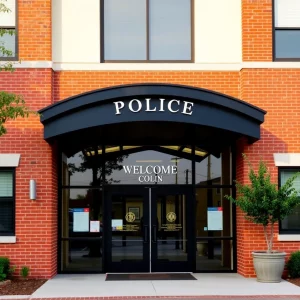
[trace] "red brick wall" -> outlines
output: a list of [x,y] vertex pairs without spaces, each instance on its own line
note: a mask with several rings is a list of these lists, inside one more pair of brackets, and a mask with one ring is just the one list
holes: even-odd
[[[12,74],[4,73],[0,74],[0,85],[6,90],[23,94],[30,108],[37,110],[50,104],[52,97],[56,101],[87,91],[109,86],[138,82],[151,82],[176,83],[206,88],[240,98],[267,111],[265,122],[261,128],[261,140],[250,146],[240,140],[238,144],[237,179],[246,183],[248,170],[241,158],[241,152],[246,153],[255,166],[261,157],[268,162],[274,182],[277,182],[277,169],[274,165],[273,152],[300,152],[299,132],[295,129],[300,128],[298,98],[300,91],[300,71],[280,69],[245,69],[240,72],[165,72],[150,71],[80,72],[54,72],[43,69],[23,69]],[[25,264],[32,268],[32,276],[49,277],[56,273],[57,240],[56,236],[57,224],[57,198],[55,149],[43,141],[43,129],[36,116],[29,119],[9,123],[8,134],[1,138],[0,151],[4,153],[21,153],[21,161],[20,166],[17,170],[17,208],[16,233],[18,240],[17,244],[0,244],[1,254],[10,256],[13,263],[19,266]],[[252,265],[251,250],[264,249],[266,247],[261,228],[250,224],[244,220],[242,213],[238,211],[237,218],[238,265],[238,271],[245,276],[254,276],[254,271]],[[38,201],[30,201],[28,197],[28,185],[30,177],[36,179],[38,187]],[[280,243],[275,242],[274,248],[290,252],[299,248],[299,243],[291,242]]]
[[22,61],[26,60],[37,61],[51,60],[52,56],[51,51],[51,44],[52,39],[51,35],[52,31],[51,26],[52,26],[51,19],[51,0],[23,0],[18,2],[18,29],[19,51],[19,59]]
[[[299,122],[300,71],[284,69],[244,69],[240,72],[184,71],[77,71],[52,72],[48,69],[20,69],[13,73],[0,73],[0,89],[23,94],[30,109],[38,110],[52,103],[83,92],[115,85],[148,82],[175,83],[194,86],[213,90],[242,99],[267,111],[266,119],[261,128],[261,140],[252,145],[239,141],[237,145],[238,156],[237,161],[237,179],[246,183],[248,170],[241,158],[241,153],[246,153],[255,166],[261,158],[267,160],[274,182],[277,182],[277,169],[274,165],[272,154],[278,152],[300,152]],[[8,123],[8,133],[0,140],[0,153],[21,153],[20,165],[17,169],[16,220],[17,244],[0,244],[0,253],[11,258],[13,264],[30,266],[33,277],[50,277],[57,273],[57,176],[55,147],[48,145],[43,139],[43,129],[37,116]],[[51,60],[51,0],[32,0],[30,1],[18,1],[19,51],[21,60]],[[272,0],[242,0],[242,29],[243,61],[272,61]],[[252,264],[251,250],[266,249],[261,227],[250,225],[239,210],[237,216],[238,271],[245,276],[254,276]],[[274,248],[290,252],[299,248],[300,243],[290,242],[281,243],[275,242]],[[29,201],[28,188],[31,177],[37,180],[37,201]]]
[[[16,171],[16,230],[17,244],[0,244],[0,256],[8,256],[11,260],[12,265],[16,265],[18,273],[21,266],[25,265],[29,267],[31,271],[31,276],[36,277],[51,277],[56,273],[57,241],[57,181],[56,162],[55,151],[43,140],[43,127],[40,122],[38,116],[34,116],[27,119],[20,119],[14,122],[8,122],[8,133],[0,138],[0,153],[17,153],[21,154],[20,164]],[[51,104],[52,94],[52,89],[51,85],[52,77],[52,71],[48,69],[42,69],[38,70],[34,69],[28,70],[19,70],[14,73],[0,73],[0,82],[1,90],[8,91],[23,95],[26,100],[27,104],[31,109],[36,110]],[[36,179],[37,185],[37,200],[33,201],[29,199],[29,179]]]
[[[298,116],[300,112],[299,102],[300,88],[300,71],[288,69],[244,69],[241,76],[242,80],[241,85],[241,98],[245,101],[255,105],[267,111],[264,124],[261,127],[261,140],[251,145],[247,145],[243,142],[238,143],[238,161],[237,180],[244,182],[248,182],[247,174],[249,170],[247,165],[245,165],[241,158],[241,153],[246,153],[250,161],[254,166],[258,166],[259,160],[262,159],[268,163],[269,170],[271,173],[273,182],[278,183],[278,169],[274,164],[273,153],[300,153],[300,142],[298,137],[300,130],[300,120]],[[255,250],[266,249],[266,245],[261,226],[249,224],[249,222],[244,220],[242,213],[239,211],[237,215],[238,269],[239,272],[245,276],[255,276],[252,264],[251,251]],[[277,238],[275,238],[274,249],[282,250],[288,253],[299,249],[300,242],[277,242]],[[276,237],[278,232],[278,227],[276,227]]]
[[75,71],[63,71],[61,72],[55,72],[54,87],[55,85],[54,98],[55,101],[64,99],[73,95],[92,90],[111,86],[124,84],[149,82],[160,83],[167,83],[188,85],[198,87],[219,91],[235,97],[239,97],[239,88],[238,86],[239,72],[215,72],[209,71],[205,72],[177,71]]
[[272,61],[272,0],[242,0],[242,41],[243,57],[243,61]]

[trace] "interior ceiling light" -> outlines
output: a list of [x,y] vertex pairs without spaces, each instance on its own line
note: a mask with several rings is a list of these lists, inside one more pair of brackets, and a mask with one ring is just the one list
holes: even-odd
[[[121,152],[121,148],[123,150],[127,150],[144,147],[145,146],[106,146],[105,149],[105,153]],[[182,146],[178,146],[172,145],[174,146],[159,146],[159,147],[176,151],[180,152],[179,150],[181,149],[181,151],[185,153],[192,154],[192,148],[189,146],[182,148]],[[83,149],[83,154],[88,157],[95,156],[96,152],[93,148]],[[197,147],[194,148],[198,149],[200,150],[195,150],[195,155],[203,157],[207,155],[208,153],[204,151]],[[98,155],[102,155],[102,147],[98,145],[97,149],[97,153]]]

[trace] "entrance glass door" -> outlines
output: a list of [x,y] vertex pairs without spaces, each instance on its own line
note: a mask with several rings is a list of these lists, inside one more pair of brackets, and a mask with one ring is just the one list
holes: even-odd
[[105,268],[110,272],[149,272],[149,259],[150,254],[149,247],[149,209],[148,190],[143,187],[138,187],[115,186],[107,193],[106,202],[106,218],[105,222],[107,225],[105,228],[106,233],[105,242],[105,257],[106,264]]
[[192,239],[193,235],[192,217],[191,188],[180,186],[154,186],[150,187],[140,186],[115,186],[108,188],[106,199],[105,212],[106,218],[104,222],[105,237],[104,241],[105,247],[105,259],[107,272],[172,272],[193,271],[193,243]]
[[193,236],[192,215],[193,211],[192,206],[191,188],[179,186],[150,188],[149,191],[151,202],[151,226],[152,230],[151,249],[151,272],[184,272],[193,271],[193,253],[192,249],[193,242],[192,240]]

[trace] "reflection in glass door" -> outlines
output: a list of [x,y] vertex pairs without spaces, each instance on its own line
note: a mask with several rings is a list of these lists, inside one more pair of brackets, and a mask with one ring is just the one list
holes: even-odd
[[106,250],[107,272],[172,272],[193,271],[193,255],[192,248],[193,242],[191,238],[193,233],[192,226],[192,218],[187,218],[192,212],[192,205],[187,205],[189,199],[191,199],[191,189],[184,187],[156,187],[126,186],[113,186],[107,196],[107,208],[109,209],[107,215],[107,221],[111,226],[108,231],[108,237]]
[[193,258],[192,247],[190,246],[192,242],[192,218],[190,217],[192,212],[191,193],[191,188],[176,186],[171,187],[165,187],[151,188],[151,207],[152,205],[151,223],[152,231],[154,235],[152,239],[151,248],[152,267],[151,271],[156,272],[185,272],[194,270],[192,262]]
[[149,207],[148,190],[142,187],[128,188],[124,187],[114,187],[107,195],[107,224],[112,224],[107,229],[106,257],[108,272],[149,272]]

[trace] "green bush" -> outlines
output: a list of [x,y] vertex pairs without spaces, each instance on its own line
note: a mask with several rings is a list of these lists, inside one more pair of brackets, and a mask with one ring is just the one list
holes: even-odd
[[9,273],[10,267],[10,260],[6,257],[0,257],[0,281],[4,281],[7,277]]
[[299,278],[300,276],[300,251],[297,251],[292,253],[287,263],[287,266],[286,266],[289,273],[289,276],[292,278]]
[[25,266],[22,266],[20,273],[20,274],[23,278],[27,278],[29,274],[29,267]]

